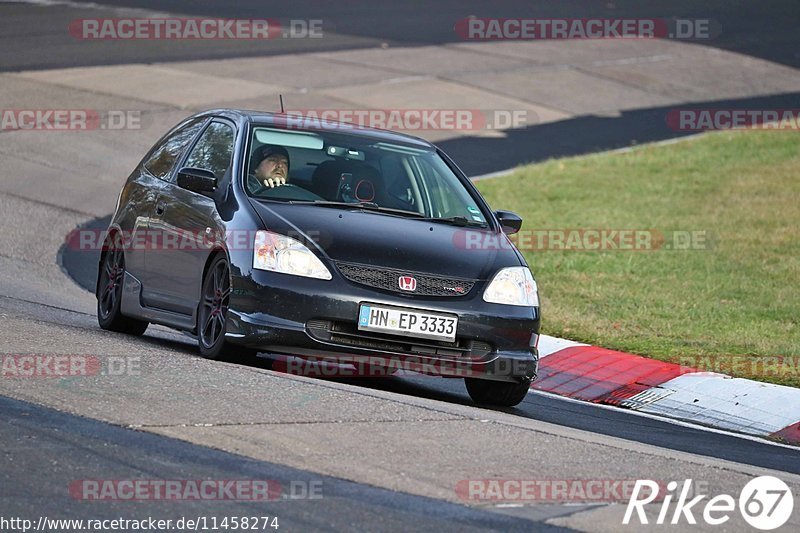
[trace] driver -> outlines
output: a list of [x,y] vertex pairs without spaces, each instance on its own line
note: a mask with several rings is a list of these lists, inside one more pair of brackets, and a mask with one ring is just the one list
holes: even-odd
[[264,145],[255,149],[251,157],[249,181],[253,182],[257,182],[260,186],[272,188],[286,184],[289,170],[289,154],[287,150],[280,146],[268,145]]

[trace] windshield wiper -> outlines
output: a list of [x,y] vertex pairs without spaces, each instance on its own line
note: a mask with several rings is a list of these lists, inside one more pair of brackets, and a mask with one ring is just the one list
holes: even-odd
[[341,208],[355,210],[365,210],[383,213],[391,215],[415,218],[424,221],[436,222],[465,227],[479,227],[484,228],[488,227],[487,223],[470,220],[463,216],[443,217],[445,218],[433,217],[427,217],[417,212],[391,208],[383,207],[373,202],[360,202],[356,203],[321,200],[295,200],[290,202],[294,204],[303,204],[314,205],[322,207]]
[[355,203],[319,200],[311,201],[292,201],[291,203],[314,205],[324,207],[341,208],[355,210],[365,210],[372,211],[399,216],[419,218],[424,217],[420,213],[405,210],[383,207],[373,202],[361,202]]
[[428,217],[422,218],[422,220],[443,223],[457,226],[468,227],[479,227],[484,228],[488,227],[487,223],[483,222],[470,220],[463,216],[454,216],[450,217],[439,218],[435,217]]

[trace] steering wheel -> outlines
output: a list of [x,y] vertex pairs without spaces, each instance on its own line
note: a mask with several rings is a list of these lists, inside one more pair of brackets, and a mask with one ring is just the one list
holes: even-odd
[[272,188],[261,185],[261,189],[257,190],[253,194],[260,198],[277,198],[287,200],[304,200],[308,201],[319,200],[323,198],[304,188],[294,184],[288,183]]

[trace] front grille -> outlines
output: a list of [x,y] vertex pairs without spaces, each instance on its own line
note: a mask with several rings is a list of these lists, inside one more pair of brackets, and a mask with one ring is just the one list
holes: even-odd
[[481,340],[458,337],[455,342],[435,341],[380,333],[359,331],[355,323],[340,321],[332,321],[321,319],[311,319],[306,323],[307,331],[314,339],[337,344],[372,350],[408,354],[444,357],[460,359],[483,359],[495,351],[492,345]]
[[[477,280],[449,277],[442,277],[423,273],[376,267],[354,263],[336,262],[337,267],[344,277],[350,281],[382,290],[398,293],[425,296],[460,297],[467,295],[472,289]],[[399,280],[400,276],[412,276],[416,281],[416,291],[404,291],[399,288]]]

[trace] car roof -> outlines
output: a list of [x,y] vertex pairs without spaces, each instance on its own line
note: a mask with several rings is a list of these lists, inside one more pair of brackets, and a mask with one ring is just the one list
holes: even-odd
[[[427,148],[434,148],[433,144],[421,138],[388,130],[367,127],[339,121],[324,120],[318,117],[309,117],[305,120],[300,117],[278,113],[228,108],[205,111],[196,116],[207,116],[211,115],[225,117],[238,122],[242,121],[250,123],[267,124],[277,128],[319,133],[334,132],[340,134],[346,134],[369,138],[376,141],[399,143]],[[286,124],[286,116],[295,118],[300,124],[290,126]]]

